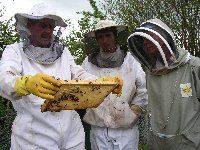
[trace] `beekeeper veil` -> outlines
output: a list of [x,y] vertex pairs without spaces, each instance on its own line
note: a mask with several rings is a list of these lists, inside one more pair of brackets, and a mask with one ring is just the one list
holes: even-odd
[[[128,26],[124,25],[117,25],[114,21],[110,20],[100,20],[96,25],[95,29],[84,35],[86,52],[88,56],[88,61],[98,66],[98,67],[107,68],[120,67],[123,62],[125,57],[128,50],[128,48],[127,39],[129,35]],[[116,48],[116,52],[112,53],[106,52],[101,48],[96,39],[96,36],[98,33],[107,32],[111,30],[114,34],[116,39],[115,38],[116,46],[112,48]]]
[[[62,30],[67,26],[65,22],[64,22],[62,18],[56,15],[56,12],[53,7],[44,3],[41,3],[34,5],[28,14],[24,13],[16,13],[14,17],[15,17],[16,21],[16,29],[20,36],[23,42],[23,49],[27,57],[37,62],[47,64],[52,63],[60,57],[64,48],[63,42],[61,42],[61,34],[62,34],[61,30]],[[53,36],[52,37],[51,44],[50,48],[46,48],[36,47],[32,46],[30,43],[29,37],[31,34],[27,27],[27,23],[29,19],[32,20],[38,20],[43,19],[46,18],[54,20],[56,28],[58,28],[57,32],[54,32]]]
[[[168,68],[170,64],[175,63],[177,59],[178,55],[178,53],[175,47],[175,40],[174,35],[170,28],[160,20],[158,19],[152,19],[141,24],[141,26],[134,31],[128,38],[128,44],[130,51],[135,58],[141,63],[146,66],[149,70],[155,69],[160,70],[158,69]],[[145,40],[147,40],[151,42],[153,46],[149,47],[145,44]],[[150,55],[150,53],[148,49],[153,49],[153,52],[155,49],[155,55]]]

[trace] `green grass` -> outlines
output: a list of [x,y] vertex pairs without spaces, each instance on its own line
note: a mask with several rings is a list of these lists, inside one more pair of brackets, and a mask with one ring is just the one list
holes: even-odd
[[139,144],[138,150],[147,150],[147,145],[141,145]]

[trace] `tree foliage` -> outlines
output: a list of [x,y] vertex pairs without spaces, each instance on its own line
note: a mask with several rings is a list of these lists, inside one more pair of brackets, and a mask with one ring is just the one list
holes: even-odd
[[99,10],[96,4],[96,1],[94,0],[89,0],[91,6],[93,10],[92,12],[86,11],[78,12],[79,15],[80,13],[83,17],[78,21],[79,26],[79,30],[78,32],[72,24],[69,25],[73,28],[73,29],[71,33],[66,37],[65,42],[73,56],[75,57],[75,60],[77,64],[81,64],[84,59],[86,56],[85,48],[84,43],[84,35],[88,32],[94,29],[94,27],[99,20],[106,18],[104,14],[100,11]]
[[14,24],[11,22],[13,22],[13,18],[11,18],[11,19],[3,21],[0,21],[0,35],[1,33],[0,40],[0,50],[2,51],[5,47],[5,46],[19,41],[20,39],[18,34],[15,30]]
[[[15,30],[15,26],[13,22],[13,18],[10,18],[10,19],[2,21],[0,21],[0,36],[1,34],[0,39],[0,52],[1,52],[5,49],[6,45],[13,44],[11,43],[18,42],[20,39],[18,34]],[[1,7],[3,8],[0,8],[0,19],[3,15],[5,10],[5,7]]]

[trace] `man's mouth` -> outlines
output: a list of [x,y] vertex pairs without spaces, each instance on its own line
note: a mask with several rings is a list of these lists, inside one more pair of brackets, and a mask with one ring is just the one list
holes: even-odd
[[49,34],[42,34],[41,37],[44,38],[51,38],[51,35]]
[[45,41],[50,41],[51,39],[51,37],[47,36],[42,36],[41,39]]

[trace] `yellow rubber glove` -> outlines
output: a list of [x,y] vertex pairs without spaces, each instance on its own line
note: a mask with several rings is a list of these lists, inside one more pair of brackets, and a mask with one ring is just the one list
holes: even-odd
[[39,73],[33,76],[29,75],[23,76],[19,78],[17,78],[15,83],[14,88],[15,92],[22,96],[27,95],[31,93],[35,95],[44,99],[53,100],[54,98],[54,96],[59,89],[60,85],[61,87],[61,82],[50,76],[46,74],[42,73]]
[[116,96],[121,96],[122,92],[123,80],[122,81],[121,77],[116,77],[118,76],[114,77],[102,77],[95,80],[100,81],[114,81],[118,83],[116,87],[112,92],[113,93],[118,95]]

